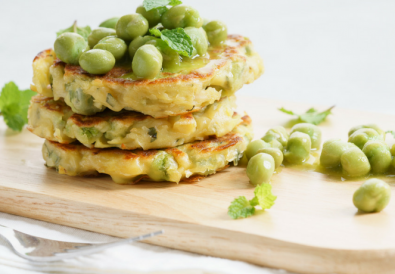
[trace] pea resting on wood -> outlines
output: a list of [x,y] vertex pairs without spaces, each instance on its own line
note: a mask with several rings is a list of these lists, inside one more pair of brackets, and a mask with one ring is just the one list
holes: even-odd
[[308,123],[299,123],[292,127],[291,132],[291,134],[295,132],[300,132],[305,133],[309,135],[311,140],[311,149],[316,150],[320,149],[321,145],[321,140],[322,134],[321,130],[318,126]]
[[250,159],[248,163],[246,172],[251,184],[256,185],[258,185],[264,183],[269,183],[275,169],[275,162],[274,158],[270,155],[265,153],[258,153]]
[[293,132],[289,138],[286,148],[284,152],[284,158],[288,163],[293,164],[301,164],[306,161],[309,157],[310,156],[311,144],[311,140],[309,135],[301,132]]
[[389,185],[383,181],[378,179],[370,179],[361,185],[355,192],[353,196],[353,202],[356,207],[360,210],[367,213],[374,212],[379,212],[383,210],[388,204],[390,200],[391,194],[391,189]]

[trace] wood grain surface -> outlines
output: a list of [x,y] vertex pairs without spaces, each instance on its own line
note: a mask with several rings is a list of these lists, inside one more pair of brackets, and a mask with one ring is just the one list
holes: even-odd
[[[272,177],[273,193],[278,196],[276,203],[271,209],[246,219],[232,220],[227,214],[227,209],[233,198],[242,195],[252,199],[254,187],[250,185],[243,167],[231,167],[196,183],[141,182],[135,185],[117,185],[107,176],[87,178],[58,175],[54,170],[45,168],[41,153],[43,140],[24,130],[21,134],[13,133],[0,121],[0,211],[120,237],[128,237],[161,229],[165,229],[165,234],[151,239],[149,243],[203,254],[244,261],[256,264],[303,273],[395,273],[395,198],[382,213],[359,214],[351,202],[353,193],[363,181],[342,181],[316,172],[287,168]],[[302,112],[312,106],[293,103],[253,98],[239,97],[238,104],[240,109],[245,109],[252,118],[256,137],[261,137],[271,126],[287,124],[291,116],[279,112],[276,108],[283,107]],[[346,140],[349,127],[363,123],[376,123],[384,129],[395,129],[394,116],[335,108],[331,117],[321,125],[324,140],[336,137]],[[395,178],[385,178],[394,188]],[[394,141],[388,136],[389,142]]]

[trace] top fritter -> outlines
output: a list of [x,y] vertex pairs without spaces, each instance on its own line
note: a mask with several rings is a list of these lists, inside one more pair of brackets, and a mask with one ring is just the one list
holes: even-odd
[[[79,28],[75,25],[59,35],[54,44],[54,50],[47,50],[38,54],[33,62],[33,84],[32,89],[48,97],[61,98],[78,114],[91,115],[108,108],[114,111],[129,110],[137,111],[157,118],[180,115],[185,113],[199,110],[224,96],[231,95],[245,84],[250,83],[259,77],[263,71],[262,60],[253,49],[251,41],[244,37],[236,35],[227,35],[226,25],[218,21],[213,21],[203,24],[203,20],[195,9],[182,5],[168,6],[175,1],[156,1],[145,0],[142,6],[138,7],[135,14],[131,14],[105,21],[99,28],[92,31],[86,28]],[[164,2],[164,7],[157,4]]]
[[[35,86],[31,89],[48,97],[63,98],[76,114],[91,115],[108,108],[114,111],[119,111],[123,109],[137,111],[157,118],[180,115],[189,112],[199,110],[224,96],[230,95],[241,88],[243,84],[252,82],[262,74],[263,66],[260,57],[252,49],[250,40],[240,36],[229,36],[226,45],[216,48],[210,48],[208,53],[214,56],[209,58],[199,58],[183,62],[179,72],[169,72],[165,70],[159,73],[157,79],[135,79],[131,68],[125,67],[115,67],[105,75],[91,75],[78,66],[66,64],[57,59],[52,50],[43,51],[36,57],[33,63],[34,76],[33,81]],[[188,65],[193,65],[196,67],[188,70]],[[200,62],[201,67],[196,68]]]

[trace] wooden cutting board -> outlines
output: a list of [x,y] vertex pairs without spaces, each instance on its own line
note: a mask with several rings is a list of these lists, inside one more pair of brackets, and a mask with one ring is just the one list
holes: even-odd
[[[0,120],[0,211],[91,231],[122,237],[128,237],[161,229],[165,229],[165,234],[151,239],[149,243],[208,255],[244,261],[256,264],[303,273],[395,273],[395,197],[383,212],[372,214],[358,214],[352,203],[352,194],[363,181],[341,181],[316,172],[287,168],[272,177],[273,193],[278,196],[276,203],[271,209],[246,219],[232,220],[227,214],[227,209],[233,198],[242,195],[252,199],[254,187],[248,183],[244,168],[234,166],[196,183],[169,183],[143,182],[136,185],[117,185],[107,176],[91,178],[60,176],[54,170],[45,168],[41,153],[42,140],[25,130],[20,134],[13,134]],[[293,103],[253,98],[238,97],[238,107],[247,110],[253,120],[256,137],[260,137],[272,126],[286,124],[290,117],[278,111],[279,106],[302,112],[312,106]],[[385,129],[395,129],[395,116],[342,109],[334,109],[334,114],[321,126],[324,140],[336,137],[346,140],[348,128],[363,123],[376,123]],[[393,188],[395,179],[387,178]]]

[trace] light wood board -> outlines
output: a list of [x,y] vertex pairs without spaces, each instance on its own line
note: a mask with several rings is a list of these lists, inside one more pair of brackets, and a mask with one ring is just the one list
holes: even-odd
[[[91,178],[60,176],[54,170],[45,168],[41,153],[42,140],[25,130],[20,134],[13,134],[0,120],[0,211],[120,237],[127,237],[164,228],[166,234],[150,239],[148,243],[219,257],[245,261],[251,263],[303,273],[395,273],[395,197],[383,212],[372,214],[358,214],[352,203],[352,194],[363,181],[338,181],[319,173],[286,168],[272,177],[273,193],[278,196],[276,203],[271,209],[246,219],[232,220],[227,214],[227,209],[233,198],[242,195],[252,199],[254,187],[248,183],[244,168],[233,167],[195,183],[173,183],[143,182],[136,185],[117,185],[107,176]],[[279,106],[302,112],[312,106],[293,103],[253,98],[238,97],[238,107],[247,110],[252,118],[256,137],[260,137],[272,126],[285,124],[291,117],[278,111]],[[395,129],[395,116],[334,108],[334,114],[321,126],[324,140],[336,137],[346,140],[348,128],[363,123],[376,123],[385,129]],[[395,179],[386,178],[393,188]]]

